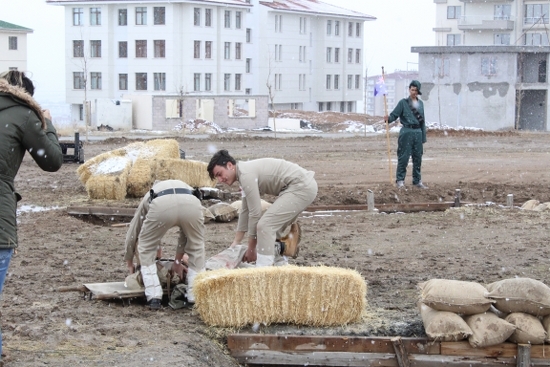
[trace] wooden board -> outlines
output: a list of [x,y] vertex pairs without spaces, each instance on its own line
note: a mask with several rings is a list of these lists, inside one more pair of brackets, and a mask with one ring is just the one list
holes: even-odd
[[70,215],[101,215],[116,216],[133,217],[137,208],[128,208],[106,207],[80,207],[72,206],[67,208],[67,213]]
[[[453,202],[439,202],[437,203],[418,203],[386,204],[378,204],[374,206],[380,212],[410,212],[433,211],[443,211],[455,206]],[[351,205],[321,205],[309,206],[304,210],[310,212],[323,211],[346,211],[359,210],[364,211],[368,210],[368,205],[364,204],[355,204]]]

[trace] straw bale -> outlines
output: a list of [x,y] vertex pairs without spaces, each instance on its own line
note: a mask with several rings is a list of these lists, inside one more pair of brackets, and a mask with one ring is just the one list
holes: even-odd
[[509,314],[505,319],[508,322],[516,326],[516,329],[508,340],[515,343],[522,344],[531,344],[535,345],[544,343],[547,337],[547,334],[539,318],[528,314],[518,312]]
[[231,205],[227,203],[220,202],[213,205],[208,208],[210,212],[214,215],[216,222],[228,222],[234,219],[237,215],[237,210]]
[[134,163],[131,168],[128,175],[127,182],[127,195],[134,197],[142,197],[149,191],[152,186],[154,181],[153,172],[152,167],[151,169],[152,160],[148,159],[138,158]]
[[199,161],[170,158],[162,158],[158,159],[155,159],[154,170],[154,175],[156,180],[178,179],[188,184],[193,187],[214,187],[216,184],[216,180],[211,180],[207,171],[207,164]]
[[526,278],[511,278],[492,283],[486,286],[489,292],[488,297],[496,300],[495,307],[502,312],[508,313],[517,312],[522,312],[537,316],[543,316],[550,315],[550,287],[537,280]]
[[521,206],[520,210],[521,209],[528,210],[532,210],[540,204],[540,203],[538,200],[532,199],[527,201]]
[[472,331],[461,316],[455,313],[446,311],[438,311],[433,309],[422,303],[419,304],[420,311],[426,333],[429,338],[438,341],[459,341],[467,338],[472,335]]
[[467,339],[472,347],[486,347],[502,343],[508,339],[516,329],[514,325],[500,318],[496,315],[490,312],[480,313],[481,314],[467,316],[465,319],[473,334]]
[[421,283],[418,286],[421,291],[421,302],[436,310],[454,312],[466,315],[478,314],[487,311],[494,301],[486,297],[487,289],[480,284],[473,282],[442,279],[434,279]]
[[367,286],[360,274],[353,270],[334,267],[302,267],[290,266],[235,269],[221,269],[200,273],[195,280],[194,289],[196,300],[195,306],[201,317],[209,326],[242,327],[246,325],[257,323],[268,325],[274,323],[292,323],[300,325],[321,326],[337,326],[360,321],[365,310]]
[[179,145],[177,141],[173,139],[155,139],[146,142],[145,144],[147,148],[150,148],[155,151],[155,156],[158,158],[180,158]]
[[[238,200],[230,204],[236,209],[237,209],[237,216],[241,213],[242,207],[242,200]],[[262,216],[265,212],[272,204],[262,199],[261,202],[262,214]]]
[[86,189],[90,198],[94,199],[123,200],[126,196],[127,178],[131,162],[124,157],[114,157],[108,160],[105,160],[96,167],[96,173],[87,180],[86,185]]

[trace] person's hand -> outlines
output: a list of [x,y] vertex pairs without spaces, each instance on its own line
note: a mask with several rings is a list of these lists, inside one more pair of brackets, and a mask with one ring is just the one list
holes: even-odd
[[127,263],[127,267],[129,271],[130,275],[131,274],[135,273],[135,266],[133,262],[133,260],[128,260]]
[[162,248],[160,245],[157,250],[156,257],[157,259],[161,259],[163,254],[162,253]]
[[185,279],[185,275],[187,274],[187,267],[180,262],[179,260],[175,260],[172,264],[171,271],[175,274],[177,274],[180,279],[181,280]]
[[388,115],[385,115],[384,118],[384,120],[387,124],[388,122]]
[[256,248],[252,248],[249,246],[244,256],[242,261],[252,263],[250,262],[255,262],[257,258]]
[[43,110],[42,109],[43,115],[44,117],[50,120],[52,120],[52,117],[50,111],[47,109]]

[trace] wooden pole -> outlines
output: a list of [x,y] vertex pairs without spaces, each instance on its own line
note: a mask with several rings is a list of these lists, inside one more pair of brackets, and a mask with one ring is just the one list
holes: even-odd
[[[391,148],[389,134],[389,122],[390,121],[386,122],[386,133],[387,143],[388,155],[389,171],[390,183],[393,183],[392,163],[391,162]],[[385,116],[388,116],[387,101],[387,99],[386,94],[383,94],[384,106]],[[382,67],[382,79],[385,81],[384,67]]]

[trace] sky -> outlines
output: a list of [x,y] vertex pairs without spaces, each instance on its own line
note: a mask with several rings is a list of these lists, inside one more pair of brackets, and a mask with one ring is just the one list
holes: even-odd
[[[380,75],[382,66],[387,74],[397,70],[418,70],[418,55],[410,52],[412,46],[434,46],[435,36],[433,30],[435,23],[435,5],[433,0],[320,0],[327,3],[354,10],[376,17],[375,21],[365,22],[365,43],[364,60],[367,76]],[[28,35],[28,70],[36,88],[35,97],[40,103],[64,102],[65,93],[64,55],[65,51],[64,30],[64,7],[49,5],[43,0],[0,0],[0,20],[31,28],[34,32]]]

